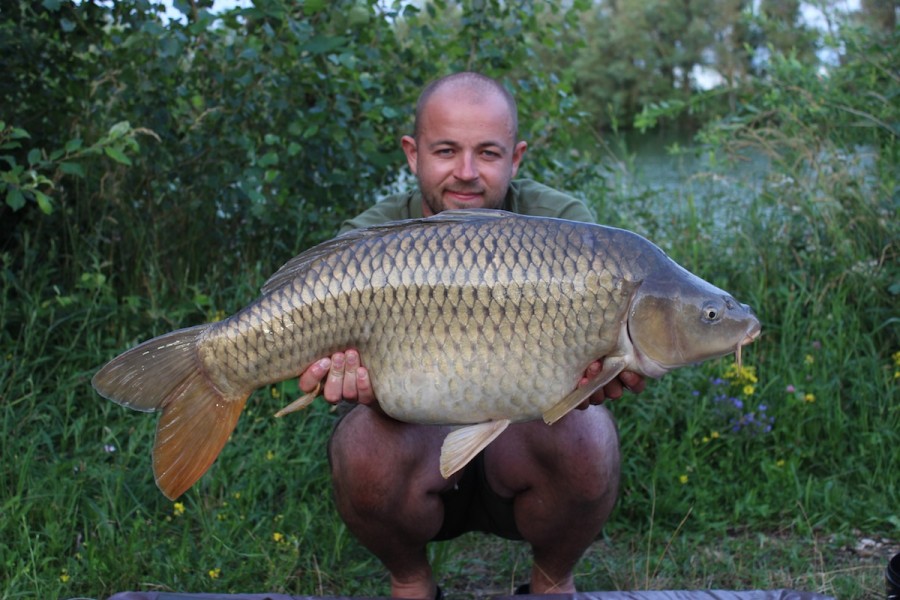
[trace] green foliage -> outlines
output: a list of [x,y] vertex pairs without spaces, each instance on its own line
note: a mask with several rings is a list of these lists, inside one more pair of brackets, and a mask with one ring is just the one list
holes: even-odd
[[[56,183],[67,176],[82,179],[86,177],[85,163],[88,159],[102,155],[121,165],[133,166],[129,155],[140,152],[137,134],[146,134],[156,137],[153,132],[142,129],[133,129],[128,122],[121,122],[112,126],[109,132],[92,145],[84,147],[81,138],[74,138],[65,143],[65,147],[48,152],[32,146],[27,155],[27,166],[18,164],[14,154],[0,155],[0,159],[8,164],[8,170],[0,174],[0,195],[5,195],[7,207],[15,212],[25,207],[27,202],[33,202],[46,215],[52,214],[54,208],[51,197],[57,190]],[[32,137],[24,129],[8,126],[0,120],[0,151],[14,151],[22,147],[20,140]]]
[[[604,127],[616,122],[629,122],[638,114],[647,115],[645,107],[676,108],[681,125],[696,126],[708,118],[733,108],[733,92],[755,77],[765,74],[768,68],[767,56],[773,52],[794,52],[804,63],[815,63],[816,32],[801,23],[799,2],[748,2],[744,0],[692,0],[676,3],[660,1],[622,0],[596,3],[582,27],[588,32],[586,45],[575,58],[576,89],[598,126]],[[637,127],[654,127],[655,123],[644,122]]]
[[[647,205],[659,207],[659,198],[618,196],[604,200],[616,209],[623,224],[638,224],[690,269],[731,290],[757,311],[763,323],[763,336],[750,347],[744,362],[757,366],[756,380],[724,389],[730,371],[714,364],[670,375],[650,389],[647,401],[615,405],[622,429],[626,472],[640,474],[627,484],[622,508],[631,524],[646,516],[657,501],[655,517],[673,529],[688,512],[707,529],[727,531],[737,523],[756,528],[762,522],[788,522],[817,531],[840,529],[851,523],[863,530],[898,535],[898,522],[890,507],[898,506],[900,491],[893,473],[900,471],[898,389],[900,268],[897,140],[898,52],[900,29],[888,35],[848,27],[841,34],[847,49],[841,65],[823,76],[815,65],[802,63],[791,54],[772,54],[768,75],[746,90],[734,113],[710,123],[697,135],[710,177],[722,177],[738,190],[724,205],[721,197],[694,198],[690,192],[703,173],[683,182],[684,196],[664,199],[670,211],[646,210]],[[764,171],[750,170],[752,181],[735,180],[733,164],[765,161]],[[660,106],[647,111],[652,116],[666,111]],[[669,496],[673,487],[685,493]]]

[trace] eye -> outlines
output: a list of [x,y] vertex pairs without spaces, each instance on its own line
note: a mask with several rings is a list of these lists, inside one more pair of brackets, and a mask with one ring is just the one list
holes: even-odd
[[702,317],[704,321],[713,322],[719,320],[723,311],[722,303],[714,302],[706,302],[702,308]]

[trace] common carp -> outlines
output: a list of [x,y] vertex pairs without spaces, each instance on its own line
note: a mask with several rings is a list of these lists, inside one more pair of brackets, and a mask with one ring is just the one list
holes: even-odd
[[[153,468],[158,487],[172,500],[190,488],[213,463],[230,435],[250,394],[259,387],[298,376],[316,360],[348,348],[357,348],[382,410],[398,420],[415,423],[460,425],[445,438],[440,467],[445,478],[462,467],[511,423],[542,418],[552,424],[626,369],[655,378],[675,368],[734,352],[739,361],[741,348],[759,336],[760,324],[749,307],[673,262],[661,249],[637,234],[621,229],[551,218],[521,216],[497,210],[465,210],[352,231],[314,247],[290,260],[264,285],[260,298],[222,321],[177,330],[145,342],[113,359],[91,379],[101,396],[138,411],[161,411],[153,452]],[[602,371],[576,390],[589,363],[602,358]]]

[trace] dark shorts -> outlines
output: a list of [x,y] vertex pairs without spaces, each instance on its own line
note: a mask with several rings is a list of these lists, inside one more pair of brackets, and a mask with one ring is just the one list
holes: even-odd
[[[523,538],[515,523],[513,508],[514,499],[501,497],[488,484],[484,464],[484,452],[480,452],[466,468],[454,489],[440,494],[444,504],[444,521],[433,541],[439,541],[453,539],[466,532],[477,531],[493,534],[511,540],[522,540]],[[355,405],[341,402],[338,409],[339,416],[334,429]],[[328,445],[329,464],[331,464],[331,439]]]
[[484,464],[484,453],[482,452],[466,467],[460,480],[455,488],[440,495],[443,500],[445,508],[445,516],[441,529],[433,539],[437,541],[451,539],[469,531],[477,531],[494,534],[510,540],[523,540],[522,536],[515,523],[513,507],[514,499],[502,497],[492,490],[487,480]]

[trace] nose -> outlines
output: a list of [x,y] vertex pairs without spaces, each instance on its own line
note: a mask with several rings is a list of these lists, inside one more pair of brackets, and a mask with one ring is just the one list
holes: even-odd
[[476,160],[474,154],[470,152],[463,152],[459,154],[459,158],[454,175],[456,178],[462,181],[471,181],[477,179],[479,176]]

